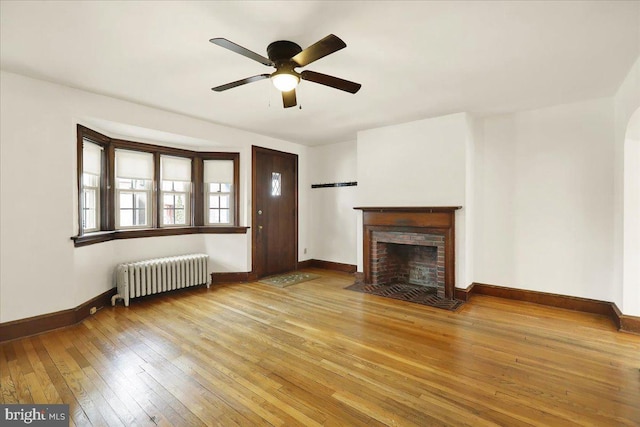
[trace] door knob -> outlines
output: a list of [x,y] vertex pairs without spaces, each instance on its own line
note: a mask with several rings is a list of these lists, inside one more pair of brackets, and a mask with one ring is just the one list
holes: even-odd
[[258,210],[258,214],[261,215],[262,215],[263,211],[262,213],[262,210]]

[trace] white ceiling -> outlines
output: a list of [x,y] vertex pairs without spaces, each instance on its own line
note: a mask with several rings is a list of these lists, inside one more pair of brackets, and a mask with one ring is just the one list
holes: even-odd
[[[613,95],[640,52],[640,2],[590,1],[494,2],[306,1],[298,2],[114,1],[24,2],[3,0],[0,4],[0,64],[3,69],[307,145],[315,145],[352,140],[360,130],[462,111],[484,115],[510,112]],[[267,79],[220,93],[211,92],[211,87],[274,70],[208,42],[211,37],[224,37],[265,56],[268,43],[285,38],[306,47],[332,32],[347,42],[347,47],[304,68],[362,83],[361,91],[353,95],[303,80],[298,90],[299,108],[283,109],[278,93]]]

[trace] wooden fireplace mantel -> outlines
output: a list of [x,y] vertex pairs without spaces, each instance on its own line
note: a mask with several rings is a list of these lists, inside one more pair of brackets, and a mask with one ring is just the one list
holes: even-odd
[[352,209],[357,210],[376,212],[422,212],[426,213],[443,212],[451,212],[463,208],[460,206],[446,206],[424,207],[417,207],[410,206],[406,207],[355,207]]
[[454,298],[455,278],[455,211],[462,208],[459,206],[435,206],[433,207],[357,207],[353,209],[363,211],[363,255],[364,279],[365,283],[371,283],[371,255],[372,233],[378,231],[414,232],[440,234],[445,236],[445,298]]

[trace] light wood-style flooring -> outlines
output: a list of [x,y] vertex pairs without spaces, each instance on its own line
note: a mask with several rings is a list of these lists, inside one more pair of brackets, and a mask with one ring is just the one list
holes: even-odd
[[638,426],[640,422],[640,336],[618,332],[605,317],[476,295],[456,313],[342,289],[354,282],[351,275],[312,269],[324,277],[282,289],[259,283],[220,285],[133,300],[130,307],[107,307],[75,326],[0,345],[0,403],[69,403],[73,425],[118,426],[197,426],[210,425],[233,426],[380,426],[496,426]]

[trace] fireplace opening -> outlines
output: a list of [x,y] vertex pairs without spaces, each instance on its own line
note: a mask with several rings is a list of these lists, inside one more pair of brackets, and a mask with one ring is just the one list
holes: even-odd
[[444,236],[432,234],[399,232],[373,232],[371,257],[372,265],[372,283],[389,285],[400,284],[408,284],[429,287],[440,297],[444,297],[445,293],[444,244]]

